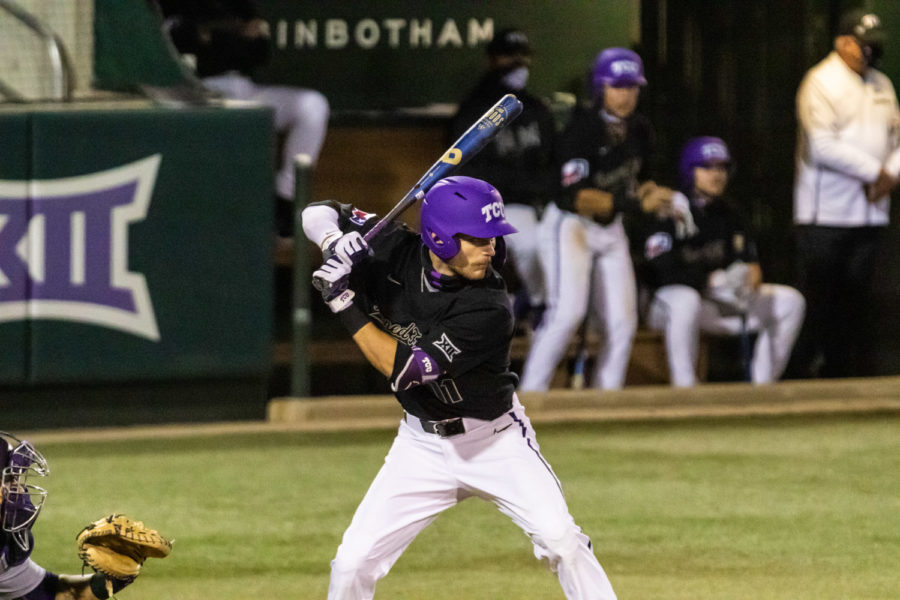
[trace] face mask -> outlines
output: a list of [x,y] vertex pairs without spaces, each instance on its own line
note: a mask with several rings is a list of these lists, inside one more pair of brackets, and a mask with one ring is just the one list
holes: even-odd
[[521,90],[525,88],[529,75],[529,67],[521,66],[512,70],[501,77],[501,81],[504,85],[513,90]]
[[868,44],[870,45],[860,44],[861,49],[867,65],[870,67],[877,68],[879,62],[883,54],[883,47],[879,44]]

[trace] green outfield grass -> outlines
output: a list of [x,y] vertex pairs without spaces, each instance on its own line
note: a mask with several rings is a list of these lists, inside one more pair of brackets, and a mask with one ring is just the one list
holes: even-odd
[[[784,599],[900,599],[900,414],[857,417],[796,417],[536,426],[543,451],[561,479],[575,519],[592,538],[596,552],[621,599]],[[123,600],[326,598],[329,563],[356,506],[379,467],[394,432],[247,434],[151,441],[42,444],[52,474],[45,482],[50,494],[37,526],[36,561],[58,572],[81,572],[73,537],[84,524],[109,512],[127,512],[177,540],[170,558],[148,561],[138,582],[118,596]],[[541,599],[564,598],[554,576],[532,556],[529,539],[488,503],[471,499],[449,511],[421,534],[377,588],[381,599]]]

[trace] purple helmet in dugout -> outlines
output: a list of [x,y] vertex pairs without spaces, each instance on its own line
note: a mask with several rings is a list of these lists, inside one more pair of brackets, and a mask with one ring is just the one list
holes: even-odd
[[421,237],[426,246],[445,262],[451,259],[460,251],[460,243],[454,236],[461,234],[484,239],[498,237],[518,232],[506,219],[503,201],[498,189],[483,180],[464,176],[456,176],[439,180],[426,194],[422,206],[420,216]]
[[604,49],[597,57],[594,67],[592,77],[595,95],[600,95],[605,85],[620,87],[644,86],[648,83],[644,75],[643,62],[637,53],[629,49],[618,47]]
[[679,163],[679,174],[682,192],[690,193],[694,186],[694,168],[699,167],[710,167],[718,164],[730,167],[732,163],[732,158],[728,146],[721,138],[709,136],[691,138],[683,147]]

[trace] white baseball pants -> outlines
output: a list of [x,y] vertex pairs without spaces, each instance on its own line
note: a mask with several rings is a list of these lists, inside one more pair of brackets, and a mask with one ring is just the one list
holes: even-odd
[[536,209],[532,206],[523,204],[505,204],[505,214],[507,221],[518,230],[517,234],[505,236],[504,240],[513,262],[518,276],[528,293],[529,300],[532,306],[537,306],[544,303],[544,282],[539,250],[538,235],[539,222]]
[[563,210],[549,203],[540,225],[540,250],[547,291],[547,310],[535,336],[523,369],[520,391],[547,391],[556,368],[565,355],[570,342],[585,319],[601,333],[604,342],[596,363],[591,386],[602,389],[620,389],[624,384],[632,345],[638,322],[635,278],[626,234],[620,216],[607,226],[600,225],[591,220]]
[[551,570],[556,573],[567,599],[611,600],[616,598],[608,578],[593,553],[590,542],[570,516],[559,482],[541,453],[533,430],[521,404],[515,399],[512,410],[492,421],[465,418],[466,433],[445,438],[424,431],[416,418],[407,415],[381,468],[358,508],[331,564],[329,600],[356,600],[373,598],[377,581],[384,576],[415,537],[443,511],[472,496],[491,501],[532,539],[535,557],[547,561]]
[[[742,332],[740,316],[723,316],[717,304],[705,298],[695,289],[682,285],[670,285],[657,289],[650,304],[647,321],[649,327],[664,332],[671,384],[677,387],[695,386],[699,336],[701,331],[716,335],[738,335]],[[776,284],[763,284],[751,300],[746,317],[746,331],[758,332],[751,365],[751,381],[756,384],[772,383],[780,378],[786,366],[805,314],[805,299],[795,288]]]
[[279,197],[290,200],[294,198],[295,178],[294,158],[298,154],[308,154],[315,165],[317,161],[326,135],[330,112],[330,106],[325,96],[316,90],[297,87],[261,85],[240,74],[233,73],[204,78],[203,83],[212,89],[219,91],[228,98],[245,101],[252,101],[274,109],[274,128],[286,134],[281,164],[276,176],[275,187]]

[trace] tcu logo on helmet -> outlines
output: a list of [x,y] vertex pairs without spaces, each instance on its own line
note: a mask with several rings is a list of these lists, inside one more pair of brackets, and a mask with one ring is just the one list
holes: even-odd
[[481,212],[485,217],[486,224],[495,218],[505,218],[504,206],[502,202],[493,202],[482,207]]
[[640,75],[640,67],[636,62],[629,60],[620,60],[613,62],[610,66],[610,70],[615,76],[632,75]]
[[728,161],[729,159],[727,148],[720,143],[716,142],[704,144],[701,149],[703,159],[708,161],[715,160]]

